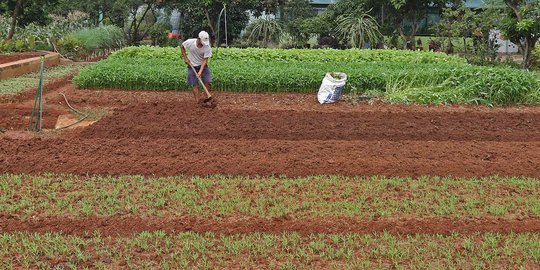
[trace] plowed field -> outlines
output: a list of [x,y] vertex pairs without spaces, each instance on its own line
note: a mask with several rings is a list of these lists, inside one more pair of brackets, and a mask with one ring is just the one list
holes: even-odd
[[[171,241],[191,233],[215,243],[213,255],[197,248],[197,255],[210,260],[207,266],[231,268],[284,268],[287,260],[300,268],[339,268],[354,265],[350,258],[362,258],[364,267],[418,266],[417,259],[435,267],[425,248],[399,258],[384,252],[365,256],[362,248],[350,245],[352,256],[319,254],[317,241],[329,243],[333,237],[372,237],[387,244],[395,234],[400,245],[414,247],[416,243],[405,235],[421,235],[431,242],[456,248],[449,251],[469,267],[540,267],[540,258],[535,245],[540,229],[540,203],[534,199],[539,190],[535,183],[540,176],[540,108],[523,106],[496,108],[468,106],[432,106],[340,103],[332,105],[318,105],[313,94],[245,94],[217,93],[218,108],[206,109],[194,104],[189,93],[167,92],[128,92],[112,90],[79,90],[69,85],[46,92],[45,129],[51,129],[60,115],[70,113],[60,92],[67,94],[70,104],[87,112],[100,111],[106,113],[89,126],[61,131],[46,130],[38,134],[26,131],[33,101],[30,92],[1,101],[0,106],[0,170],[4,183],[0,188],[0,229],[4,236],[0,243],[4,250],[14,250],[8,237],[31,243],[45,233],[58,233],[56,241],[90,241],[84,249],[65,254],[35,256],[30,247],[2,253],[6,267],[42,266],[59,267],[73,265],[93,267],[161,267],[165,261],[174,267],[202,267],[200,258],[186,258],[180,262],[168,253],[151,252],[128,239],[142,239],[146,231],[163,233]],[[228,239],[244,243],[243,236],[269,239],[281,235],[280,241],[297,241],[293,257],[287,257],[287,251],[273,242],[267,246],[270,255],[253,255],[260,247],[244,247],[236,254]],[[445,180],[403,181],[369,179],[372,176],[427,178],[447,177],[453,181],[452,188],[445,187]],[[349,177],[359,177],[381,188],[364,195]],[[523,247],[512,251],[503,250],[502,243],[486,247],[494,233],[505,243]],[[101,235],[108,238],[106,247],[112,253],[103,255],[96,246]],[[491,187],[488,179],[478,181],[476,177],[506,176]],[[491,260],[469,254],[504,254]],[[88,232],[96,232],[90,240],[73,240],[65,237],[89,237]],[[128,254],[138,259],[132,262],[115,254]],[[469,239],[479,245],[479,249],[468,249]],[[102,189],[102,181],[111,181],[115,185]],[[442,265],[454,265],[457,261],[446,258]],[[299,250],[309,251],[307,262]],[[112,176],[95,180],[91,175]],[[79,259],[76,252],[84,253],[87,259]],[[127,251],[119,246],[138,246]],[[153,179],[180,175],[180,180],[173,178]],[[12,259],[26,254],[25,260]],[[320,178],[301,179],[320,174]],[[205,215],[196,214],[208,209]],[[149,235],[148,239],[162,236]]]
[[[322,174],[408,176],[488,176],[492,175],[540,177],[540,108],[500,108],[399,106],[385,105],[366,105],[353,106],[342,103],[328,106],[317,105],[310,95],[263,95],[221,94],[221,105],[214,109],[205,109],[191,103],[191,96],[186,93],[93,92],[69,89],[67,94],[74,106],[97,106],[109,108],[111,113],[89,127],[46,138],[14,139],[7,134],[3,135],[0,153],[0,171],[18,173],[50,172],[84,174],[88,173],[122,175],[133,174],[166,176],[183,174],[192,175],[224,174],[231,175],[286,175],[291,177]],[[0,115],[0,127],[18,130],[27,125],[22,108],[9,105]],[[64,102],[61,96],[50,94],[49,103],[56,104]],[[53,111],[44,122],[48,123],[59,114]],[[14,120],[13,112],[20,114],[20,122]],[[102,96],[105,101],[93,102],[96,96]]]

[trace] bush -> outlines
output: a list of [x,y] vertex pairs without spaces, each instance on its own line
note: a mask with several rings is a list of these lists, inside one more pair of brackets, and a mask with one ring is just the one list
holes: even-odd
[[14,44],[13,40],[6,40],[2,42],[1,45],[0,51],[5,52],[13,52],[15,48],[15,44]]
[[69,36],[64,37],[57,42],[59,43],[57,43],[60,53],[66,56],[70,57],[80,52],[81,50],[81,42],[79,39],[72,35],[67,35]]
[[[78,11],[70,13],[66,16],[50,15],[48,19],[52,22],[44,26],[38,25],[31,23],[23,28],[17,27],[13,39],[15,43],[9,44],[1,44],[0,51],[7,52],[33,50],[51,50],[51,41],[58,41],[70,33],[79,29],[87,25],[88,19],[88,15]],[[7,36],[10,25],[10,19],[6,17],[0,16],[0,37],[2,41]]]
[[535,69],[540,69],[540,43],[537,43],[534,50],[533,51],[531,57],[531,67]]
[[121,29],[115,26],[101,26],[103,27],[91,28],[86,28],[65,36],[58,41],[57,44],[61,53],[69,57],[76,57],[82,54],[89,54],[100,49],[111,49],[123,47],[125,43],[125,40]]
[[4,40],[7,36],[10,27],[10,23],[8,18],[1,15],[0,16],[0,40]]
[[99,49],[121,48],[121,47],[125,46],[125,39],[122,30],[118,27],[110,25],[108,26],[103,26],[95,28],[86,28],[73,33],[72,35],[81,42],[81,46],[87,51],[90,52]]

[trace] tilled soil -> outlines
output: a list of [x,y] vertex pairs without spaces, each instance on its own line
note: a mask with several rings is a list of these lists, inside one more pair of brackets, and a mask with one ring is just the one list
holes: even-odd
[[[214,109],[205,109],[195,104],[188,93],[168,93],[71,90],[65,92],[73,106],[113,108],[114,113],[86,128],[64,133],[58,136],[16,139],[0,135],[0,171],[18,173],[54,172],[58,173],[126,175],[133,174],[166,176],[183,174],[192,175],[226,174],[233,175],[275,175],[300,176],[325,174],[407,176],[487,176],[492,175],[540,177],[540,107],[515,107],[491,109],[482,107],[414,106],[373,105],[363,104],[356,106],[344,103],[322,106],[311,95],[271,94],[219,94],[220,106]],[[52,92],[45,100],[50,103],[62,103],[62,97]],[[16,123],[11,124],[16,127],[23,126]]]
[[[30,123],[30,119],[32,114],[33,105],[29,104],[22,105],[18,104],[0,104],[0,128],[4,128],[8,130],[22,130],[28,128]],[[58,116],[69,113],[66,109],[56,106],[52,106],[48,105],[43,107],[43,119],[42,128],[47,129],[54,129]],[[38,116],[38,111],[35,114],[36,119]]]
[[41,55],[40,53],[18,53],[16,54],[0,54],[0,64],[4,64],[21,60],[30,58],[37,57]]
[[189,231],[201,233],[210,232],[221,234],[231,234],[263,232],[276,234],[293,231],[303,235],[323,233],[329,234],[350,233],[366,234],[386,231],[395,234],[438,234],[447,235],[452,233],[471,234],[478,232],[507,233],[518,233],[529,232],[540,233],[540,219],[524,219],[520,220],[496,218],[460,219],[442,218],[406,218],[396,219],[362,220],[347,218],[333,219],[311,218],[298,219],[288,218],[281,218],[267,219],[255,217],[231,217],[218,220],[193,217],[177,218],[157,218],[145,219],[135,216],[130,216],[78,219],[63,217],[38,218],[22,221],[14,217],[6,216],[0,216],[0,231],[5,232],[23,231],[44,233],[49,232],[59,232],[67,234],[82,235],[88,232],[98,231],[104,236],[128,236],[145,231],[153,231],[162,230],[168,232],[184,232]]

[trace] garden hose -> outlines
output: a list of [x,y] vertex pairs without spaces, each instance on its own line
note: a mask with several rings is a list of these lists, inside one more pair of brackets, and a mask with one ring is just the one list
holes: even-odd
[[66,97],[63,93],[58,93],[61,95],[62,95],[67,105],[71,110],[80,115],[83,116],[82,118],[75,122],[66,126],[57,129],[59,130],[63,129],[68,128],[77,124],[83,121],[89,116],[79,111],[73,107],[71,106]]

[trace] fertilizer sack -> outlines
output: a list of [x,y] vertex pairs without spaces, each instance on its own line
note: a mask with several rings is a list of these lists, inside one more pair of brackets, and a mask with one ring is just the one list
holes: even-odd
[[346,83],[347,77],[346,73],[336,72],[327,73],[324,78],[320,87],[318,94],[318,101],[322,104],[329,103],[333,103],[339,100],[343,89],[344,89]]

